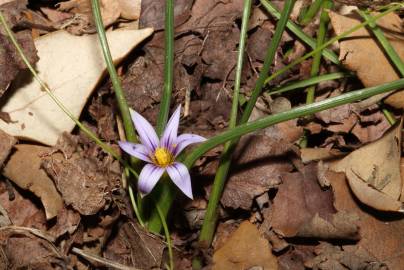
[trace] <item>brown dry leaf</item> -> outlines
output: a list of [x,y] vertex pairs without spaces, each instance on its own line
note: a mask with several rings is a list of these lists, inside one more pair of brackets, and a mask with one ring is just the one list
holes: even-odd
[[119,262],[123,264],[133,266],[140,269],[152,269],[159,268],[161,265],[163,252],[165,245],[160,238],[147,232],[138,225],[134,223],[124,223],[118,230],[117,234],[106,247],[103,255],[107,258]]
[[[2,27],[0,29],[0,96],[2,96],[9,86],[11,81],[13,80],[20,70],[26,69],[26,66],[19,56],[15,48]],[[4,15],[8,24],[11,28],[17,24],[19,19],[23,17],[23,11],[26,10],[27,1],[6,1],[7,4],[0,6],[0,10]],[[14,33],[25,54],[32,65],[39,60],[38,58],[30,30],[22,30]]]
[[[80,37],[71,35],[64,31],[59,31],[43,36],[35,41],[40,59],[36,67],[40,77],[44,80],[59,100],[73,113],[74,117],[78,118],[94,88],[105,73],[105,65],[97,35],[89,35]],[[12,135],[26,139],[40,142],[47,145],[54,145],[59,137],[64,131],[69,132],[75,127],[74,123],[41,88],[39,84],[32,78],[31,74],[25,74],[10,91],[10,97],[0,105],[0,109],[10,115],[12,123],[0,122],[0,128]],[[114,62],[118,63],[138,44],[152,33],[152,28],[138,30],[124,30],[108,31],[107,36]]]
[[9,135],[0,129],[0,168],[9,155],[12,148],[17,142],[17,141],[14,137]]
[[19,229],[12,226],[7,227],[2,227],[0,233],[0,253],[4,256],[2,262],[6,269],[31,269],[52,270],[56,269],[58,270],[67,269],[67,262],[64,257],[56,248],[52,243],[39,235],[32,234],[28,229]]
[[401,269],[404,264],[404,255],[403,250],[404,236],[403,232],[404,228],[404,219],[399,215],[386,215],[386,213],[377,212],[360,204],[352,193],[343,173],[336,173],[330,172],[329,179],[333,188],[335,200],[334,205],[338,211],[347,211],[355,214],[359,216],[358,224],[360,227],[360,233],[361,239],[356,246],[351,248],[361,248],[365,250],[370,254],[375,257],[377,261],[386,263],[390,269]]
[[[344,64],[351,70],[355,71],[362,82],[367,88],[396,80],[400,77],[394,68],[376,40],[372,38],[370,32],[363,27],[349,36],[344,40],[340,42],[340,58]],[[383,32],[404,62],[404,29],[401,18],[394,13],[390,13],[376,21],[378,26],[385,31]],[[331,23],[337,35],[344,32],[361,22],[357,15],[353,16],[343,16],[333,12],[330,12]],[[404,94],[399,93],[391,95],[385,102],[397,108],[403,108],[404,106],[402,97]]]
[[244,270],[253,267],[260,267],[263,269],[269,269],[274,270],[278,269],[278,265],[276,257],[272,254],[270,245],[266,239],[261,236],[259,231],[256,226],[245,220],[234,233],[230,237],[226,243],[214,253],[212,270]]
[[358,228],[355,223],[356,217],[344,212],[336,212],[333,206],[333,201],[332,192],[328,190],[323,191],[317,181],[316,173],[317,169],[314,163],[303,168],[303,172],[292,173],[286,174],[282,177],[283,183],[279,186],[278,191],[274,200],[272,216],[272,225],[275,231],[283,236],[292,237],[296,236],[307,237],[313,237],[325,239],[333,239],[337,238],[344,239],[357,239]]
[[96,162],[88,158],[81,157],[76,153],[73,154],[71,158],[67,159],[60,153],[53,153],[43,159],[43,166],[45,170],[53,179],[57,188],[62,195],[62,197],[66,205],[70,205],[82,215],[91,215],[96,214],[99,210],[103,209],[107,202],[108,186],[108,180],[110,175],[100,170]]
[[311,269],[334,270],[359,269],[387,270],[387,266],[380,262],[365,250],[360,248],[358,249],[346,248],[342,248],[324,242],[316,246],[314,252],[317,256],[305,262],[305,266]]
[[230,175],[221,199],[221,202],[225,207],[238,208],[249,210],[253,202],[254,198],[262,194],[272,188],[280,184],[280,175],[293,169],[292,165],[281,155],[286,153],[291,147],[284,140],[282,145],[279,141],[268,135],[249,135],[242,138],[236,149],[234,156],[236,160]]
[[308,163],[312,161],[315,161],[332,159],[343,156],[345,154],[340,151],[336,149],[320,148],[301,148],[300,151],[302,162],[307,164]]
[[362,147],[356,150],[343,159],[332,164],[330,168],[337,172],[345,172],[350,186],[353,192],[361,202],[376,209],[386,211],[397,211],[402,210],[402,204],[399,200],[402,188],[402,183],[400,173],[401,141],[401,132],[402,122],[393,127],[380,139]]
[[45,210],[46,218],[50,219],[56,216],[63,207],[63,201],[54,184],[43,169],[41,169],[42,155],[50,151],[51,150],[47,147],[25,144],[22,144],[15,146],[16,150],[11,156],[2,173],[13,182],[23,189],[26,189],[32,192],[40,198]]

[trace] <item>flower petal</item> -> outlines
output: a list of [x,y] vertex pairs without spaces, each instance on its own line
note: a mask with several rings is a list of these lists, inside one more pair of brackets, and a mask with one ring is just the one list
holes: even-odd
[[139,176],[138,185],[138,190],[144,195],[146,195],[151,192],[154,187],[163,174],[165,170],[164,168],[159,167],[152,164],[146,164],[142,170]]
[[152,162],[149,157],[149,151],[144,145],[140,144],[135,144],[130,142],[126,142],[120,141],[118,143],[121,149],[130,155],[147,162]]
[[145,118],[135,111],[131,109],[130,111],[133,123],[134,123],[136,129],[139,136],[139,139],[143,145],[147,147],[150,151],[151,152],[155,150],[158,147],[159,141],[158,137],[153,127],[152,126]]
[[173,154],[176,156],[185,148],[189,145],[195,143],[199,143],[207,140],[203,137],[198,135],[192,134],[183,134],[179,136],[178,137],[176,143],[176,147]]
[[161,138],[160,142],[160,146],[164,146],[166,148],[170,150],[172,150],[174,144],[177,138],[178,128],[180,119],[181,105],[179,105],[169,120],[167,124],[162,137]]
[[172,180],[175,184],[185,195],[191,199],[193,199],[192,190],[191,180],[189,172],[187,168],[184,164],[177,162],[176,162],[172,165],[167,167],[167,172]]

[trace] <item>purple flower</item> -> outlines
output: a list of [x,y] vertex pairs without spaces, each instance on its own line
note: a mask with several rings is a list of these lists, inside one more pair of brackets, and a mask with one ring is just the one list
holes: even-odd
[[135,111],[131,109],[131,116],[138,134],[141,144],[136,144],[128,142],[119,142],[120,147],[126,152],[131,155],[148,163],[144,167],[139,175],[138,184],[138,188],[141,193],[145,195],[151,192],[154,187],[165,171],[166,171],[177,187],[189,198],[193,199],[191,181],[189,172],[187,167],[183,164],[174,160],[184,148],[191,144],[205,141],[206,139],[198,135],[190,134],[184,134],[177,136],[180,117],[181,106],[179,106],[169,120],[161,138],[159,139],[151,124],[143,117]]

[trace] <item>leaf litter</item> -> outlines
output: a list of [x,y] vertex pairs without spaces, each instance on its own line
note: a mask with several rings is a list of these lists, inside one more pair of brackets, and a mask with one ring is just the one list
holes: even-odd
[[[346,105],[319,113],[308,119],[292,120],[243,137],[238,145],[220,204],[218,226],[212,248],[201,248],[196,242],[203,219],[222,147],[215,148],[198,161],[193,171],[195,201],[190,202],[179,199],[170,220],[176,269],[191,269],[194,255],[200,253],[209,269],[399,269],[403,263],[401,210],[404,192],[401,151],[401,122],[391,127],[382,112],[379,98]],[[0,181],[0,268],[5,269],[105,269],[102,259],[138,269],[162,269],[167,262],[166,243],[158,236],[146,232],[135,220],[120,165],[76,129],[50,100],[40,103],[45,95],[26,71],[10,42],[0,30],[0,70],[4,75],[0,80],[1,101],[0,108],[0,161],[3,177]],[[50,87],[86,125],[118,151],[116,143],[120,136],[120,119],[110,81],[106,79],[102,55],[93,49],[97,42],[89,1],[71,0],[52,3],[12,1],[0,6],[30,59]],[[175,51],[173,103],[185,105],[179,131],[210,137],[228,128],[243,1],[196,0],[192,1],[175,1]],[[119,73],[129,105],[155,124],[163,86],[164,44],[164,1],[103,1],[101,7],[114,58],[120,64]],[[316,101],[323,100],[363,86],[371,86],[397,79],[398,75],[369,31],[361,30],[333,46],[345,68],[356,73],[357,77],[324,82],[316,87]],[[253,5],[241,88],[242,102],[248,100],[264,60],[266,49],[272,38],[276,22],[262,6]],[[280,96],[261,95],[250,121],[289,109],[304,102],[303,94],[297,92]],[[308,48],[290,32],[284,32],[271,72],[279,69],[307,52]],[[332,27],[337,35],[359,21],[358,15],[342,13],[343,3],[370,5],[353,1],[340,1],[330,14]],[[401,56],[402,18],[392,13],[378,22]],[[272,81],[269,87],[309,78],[311,59]],[[401,91],[383,99],[396,118],[401,116]],[[344,70],[328,61],[322,61],[320,74]],[[308,4],[298,0],[291,19],[298,24],[300,7]],[[318,20],[304,28],[305,33],[315,38]],[[299,148],[299,139],[309,132],[309,148]],[[72,251],[78,249],[102,260],[97,262]],[[282,1],[272,1],[281,10]],[[364,58],[364,53],[376,56]]]

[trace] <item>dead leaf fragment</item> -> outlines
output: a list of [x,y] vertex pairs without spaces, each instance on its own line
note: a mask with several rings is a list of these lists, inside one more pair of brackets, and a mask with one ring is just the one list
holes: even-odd
[[14,137],[9,135],[0,129],[0,165],[1,167],[8,156],[12,148],[16,143],[17,141]]
[[63,201],[54,184],[43,169],[41,169],[41,163],[42,161],[41,156],[51,150],[47,147],[25,144],[22,144],[15,146],[16,150],[11,156],[4,169],[3,174],[21,188],[32,192],[41,199],[41,201],[45,209],[46,217],[48,219],[54,218],[63,207]]
[[393,127],[380,139],[362,147],[356,150],[343,159],[332,164],[330,168],[337,172],[345,172],[350,186],[353,192],[361,202],[376,209],[384,211],[399,211],[403,205],[399,200],[402,188],[402,183],[400,173],[401,145],[401,130],[402,122]]
[[[340,42],[340,58],[344,64],[351,70],[355,71],[362,82],[367,88],[396,80],[400,77],[394,67],[386,56],[383,50],[379,45],[377,40],[371,36],[370,32],[366,28],[361,28]],[[404,30],[402,22],[399,16],[394,13],[389,13],[377,21],[377,25],[381,28],[388,39],[403,61],[404,61]],[[347,16],[340,15],[334,12],[330,12],[331,23],[337,35],[339,35],[353,26],[361,22],[357,15]],[[404,108],[403,99],[399,99],[403,94],[396,94],[392,95],[384,101],[388,104],[400,108]]]
[[43,164],[44,169],[53,179],[57,188],[62,195],[62,197],[66,205],[70,205],[76,210],[83,215],[90,215],[95,214],[105,206],[107,202],[106,199],[109,175],[99,170],[97,165],[93,160],[81,157],[76,153],[73,154],[71,158],[67,159],[60,153],[54,153],[44,159]]
[[278,265],[276,257],[272,254],[270,245],[266,239],[261,236],[258,229],[248,221],[244,221],[234,233],[230,237],[226,243],[214,253],[212,270],[241,270],[248,269],[252,267],[260,267],[263,269],[269,269],[274,270],[278,269]]
[[336,149],[320,148],[302,148],[300,150],[302,162],[307,164],[308,163],[312,161],[316,161],[323,160],[331,159],[342,156],[344,154],[343,153]]
[[[43,36],[35,41],[40,59],[36,67],[39,75],[47,84],[60,101],[78,118],[89,96],[104,73],[105,65],[98,39],[96,35],[81,36],[81,37],[71,35],[64,31],[59,31]],[[64,131],[69,132],[74,128],[75,124],[41,89],[39,85],[30,75],[26,74],[25,80],[21,79],[14,89],[9,89],[12,93],[9,99],[1,105],[0,110],[8,112],[12,120],[17,122],[10,123],[0,122],[0,128],[12,135],[17,137],[40,142],[47,145],[55,145],[58,138]],[[107,33],[112,55],[115,62],[119,62],[138,44],[152,33],[152,28],[138,30],[118,30]],[[28,84],[26,79],[31,80]]]

